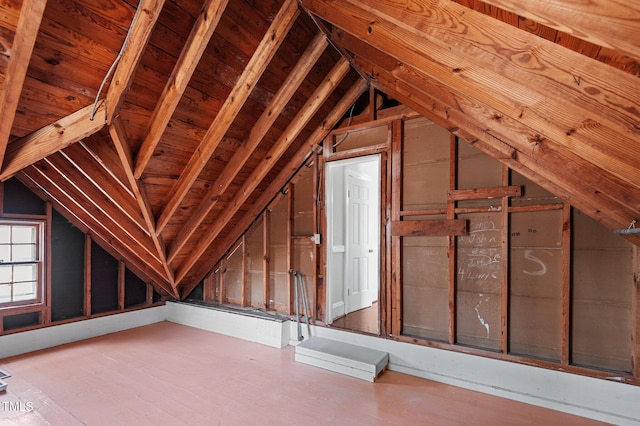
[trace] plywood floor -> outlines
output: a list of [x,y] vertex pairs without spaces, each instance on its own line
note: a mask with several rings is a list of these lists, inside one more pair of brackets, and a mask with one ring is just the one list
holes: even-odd
[[595,423],[585,419],[389,371],[385,372],[375,384],[294,362],[294,348],[276,349],[168,322],[155,324],[0,361],[0,367],[13,375],[5,380],[9,384],[7,391],[0,394],[0,424],[5,425],[291,425],[455,425],[462,424],[485,425],[508,424],[582,425]]

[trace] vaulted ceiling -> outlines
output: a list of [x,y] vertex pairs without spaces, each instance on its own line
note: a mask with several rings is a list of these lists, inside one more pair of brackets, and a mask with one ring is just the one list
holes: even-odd
[[[547,0],[534,2],[456,0],[241,0],[6,0],[0,3],[0,118],[0,180],[16,176],[85,231],[108,246],[133,269],[154,283],[160,291],[179,297],[201,279],[275,195],[317,145],[368,89],[378,89],[453,132],[573,204],[611,229],[626,228],[640,213],[640,2]],[[640,237],[626,236],[638,245]]]

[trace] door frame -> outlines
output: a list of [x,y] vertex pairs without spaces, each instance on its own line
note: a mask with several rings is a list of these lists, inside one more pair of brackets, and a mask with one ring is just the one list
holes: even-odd
[[[325,299],[325,322],[330,325],[336,318],[346,314],[346,287],[344,282],[346,273],[346,242],[344,238],[346,234],[346,167],[353,165],[372,161],[376,163],[377,172],[375,178],[378,200],[378,211],[381,212],[384,199],[384,186],[382,182],[385,168],[383,164],[385,156],[378,153],[331,161],[325,163],[325,196],[324,194],[326,225],[325,231],[326,239],[325,260],[326,258],[325,273],[326,292]],[[379,301],[382,290],[383,258],[384,236],[379,225],[378,227],[378,242],[377,246],[378,264],[377,291]],[[343,208],[341,218],[335,219],[334,210],[336,196],[342,198]],[[334,223],[341,221],[343,226],[342,239],[334,237],[333,229]],[[342,185],[343,195],[336,191],[336,185],[334,181],[334,174],[342,174]],[[338,261],[334,262],[334,255],[341,252],[343,265],[339,268]],[[338,294],[342,294],[342,300],[334,301],[333,298]],[[345,167],[344,171],[336,173],[331,170]],[[336,277],[336,269],[340,271],[341,277]],[[379,212],[378,216],[378,226],[381,222],[381,216]],[[377,316],[380,318],[380,311]]]

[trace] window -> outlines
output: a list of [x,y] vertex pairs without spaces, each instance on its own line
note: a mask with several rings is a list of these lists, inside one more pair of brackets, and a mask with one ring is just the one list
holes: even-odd
[[43,257],[42,236],[45,222],[9,221],[0,221],[0,306],[13,305],[39,302],[41,298],[41,293],[43,277]]

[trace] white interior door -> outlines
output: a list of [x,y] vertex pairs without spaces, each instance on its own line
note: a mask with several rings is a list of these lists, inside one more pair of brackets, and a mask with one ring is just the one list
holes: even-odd
[[375,193],[375,186],[370,177],[362,175],[347,167],[346,171],[347,195],[346,203],[347,207],[346,230],[347,238],[346,242],[345,283],[345,289],[346,313],[352,312],[370,306],[372,301],[371,293],[374,280],[370,275],[372,259],[376,251],[372,243],[373,238],[371,225],[375,209],[372,202],[372,198]]

